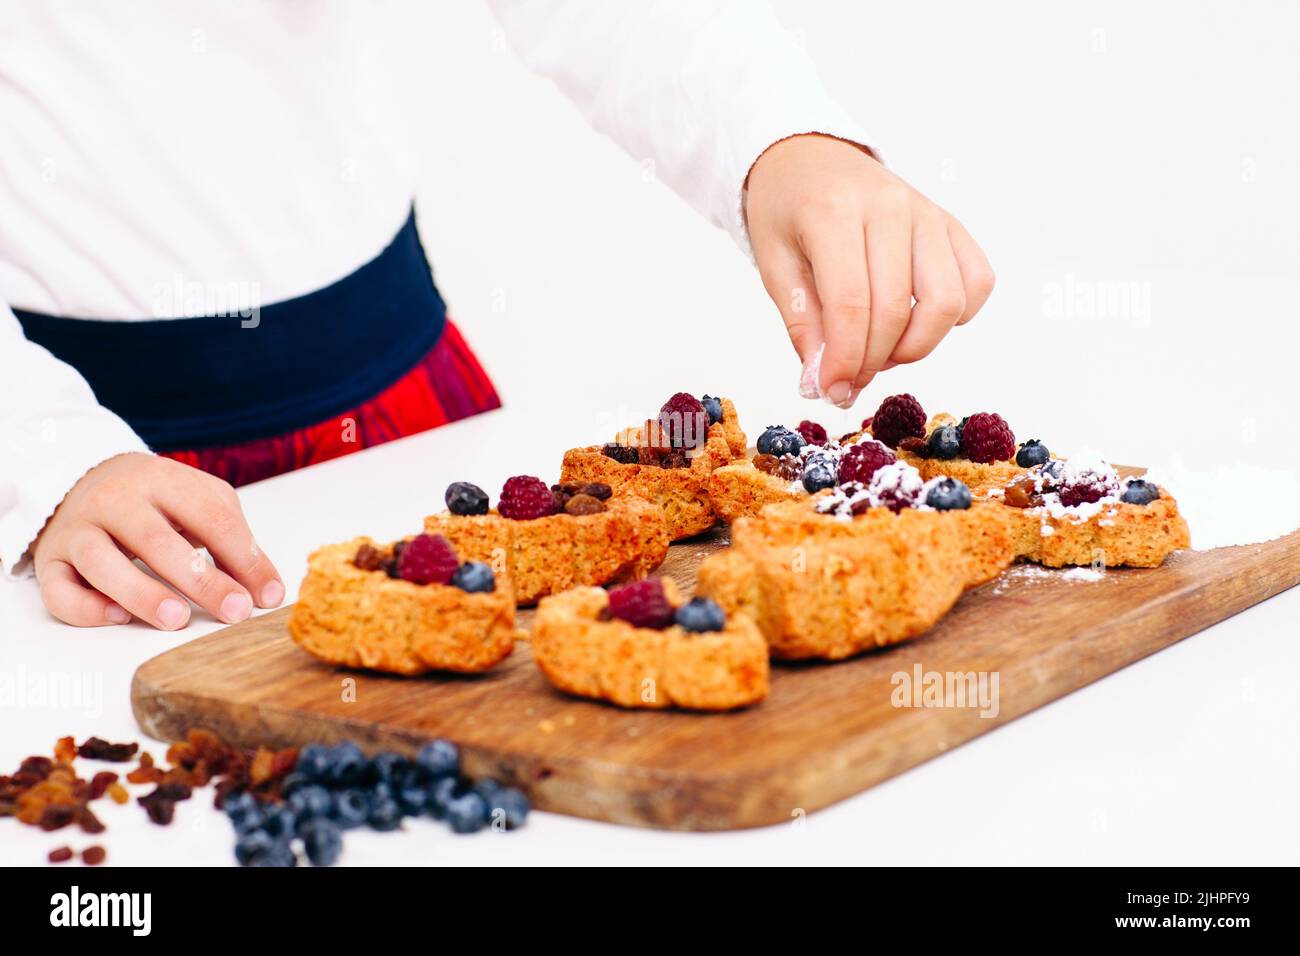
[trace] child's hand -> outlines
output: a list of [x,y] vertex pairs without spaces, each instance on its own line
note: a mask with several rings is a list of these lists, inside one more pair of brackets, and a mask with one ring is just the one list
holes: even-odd
[[[255,544],[234,491],[228,483],[172,460],[133,452],[112,458],[91,469],[70,491],[42,531],[32,554],[43,601],[52,615],[72,625],[87,626],[129,622],[132,614],[156,627],[172,631],[188,624],[191,604],[133,564],[131,558],[139,557],[157,576],[221,620],[232,623],[248,617],[252,607],[250,592],[264,608],[279,605],[285,592],[274,566]],[[212,567],[196,549],[205,546],[221,568]]]
[[754,252],[765,288],[779,309],[795,349],[806,365],[824,342],[819,381],[824,397],[842,407],[850,406],[878,371],[926,357],[954,325],[967,323],[990,296],[995,278],[986,257],[961,224],[852,144],[824,136],[803,134],[774,144],[753,164],[748,181],[746,215]]

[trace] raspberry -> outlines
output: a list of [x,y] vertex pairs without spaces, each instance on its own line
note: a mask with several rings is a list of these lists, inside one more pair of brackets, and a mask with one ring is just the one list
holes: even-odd
[[1016,453],[1016,444],[1014,434],[1003,418],[995,413],[977,413],[966,419],[960,434],[961,449],[972,462],[985,463],[1011,459]]
[[924,490],[924,483],[916,469],[905,463],[896,462],[877,469],[873,475],[867,489],[870,503],[873,507],[886,507],[897,514],[904,508],[915,507],[921,500]]
[[872,418],[872,435],[878,440],[891,447],[896,447],[901,440],[908,437],[925,437],[926,414],[918,401],[909,393],[886,397]]
[[449,541],[442,535],[419,534],[410,540],[402,550],[398,568],[399,576],[404,580],[417,584],[448,583],[460,564],[456,554]]
[[848,448],[841,457],[838,472],[838,478],[841,484],[848,482],[855,482],[866,485],[877,470],[886,465],[893,464],[896,459],[892,451],[880,442],[871,440],[865,440]]
[[549,488],[538,478],[530,476],[513,476],[505,482],[498,503],[498,512],[504,517],[517,520],[529,520],[555,514],[558,508],[555,496]]
[[1071,460],[1066,463],[1059,476],[1060,487],[1058,492],[1062,506],[1073,507],[1081,504],[1094,503],[1105,497],[1119,494],[1119,479],[1113,468],[1104,462]]
[[680,392],[673,395],[662,407],[658,416],[659,427],[670,437],[673,448],[694,448],[704,444],[709,424],[709,417],[704,405],[690,393]]
[[626,621],[636,627],[659,629],[667,628],[674,621],[675,610],[668,602],[661,579],[648,578],[609,591],[608,610],[609,617]]
[[1064,486],[1059,493],[1062,506],[1073,507],[1081,504],[1098,502],[1106,494],[1105,490],[1101,485],[1083,484]]
[[809,420],[804,420],[799,423],[797,429],[798,433],[802,436],[807,444],[812,445],[824,445],[828,438],[827,430],[821,425]]

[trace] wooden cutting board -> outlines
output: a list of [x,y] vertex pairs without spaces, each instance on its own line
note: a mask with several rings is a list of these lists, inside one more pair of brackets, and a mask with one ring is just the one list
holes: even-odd
[[[152,658],[137,670],[131,690],[134,712],[145,733],[162,740],[179,738],[192,726],[212,729],[235,744],[281,746],[352,739],[368,750],[412,751],[435,736],[458,742],[470,775],[489,775],[521,786],[540,809],[613,822],[688,830],[732,829],[782,822],[850,796],[1300,583],[1300,532],[1264,544],[1176,554],[1157,570],[1106,570],[1098,581],[1085,574],[1020,566],[967,595],[930,633],[908,644],[836,664],[774,665],[770,697],[761,705],[733,714],[631,711],[562,695],[540,677],[526,641],[495,671],[482,676],[403,678],[333,669],[296,648],[285,632],[287,608],[227,628]],[[894,706],[904,673],[915,683],[920,674],[997,674],[997,714],[983,717],[979,707]],[[673,546],[661,572],[690,592],[700,559],[727,545],[726,529]]]

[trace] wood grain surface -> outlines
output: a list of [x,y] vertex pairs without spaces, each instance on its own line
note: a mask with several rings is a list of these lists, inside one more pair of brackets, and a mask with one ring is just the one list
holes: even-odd
[[[775,665],[769,700],[742,712],[718,715],[624,710],[559,694],[538,673],[525,641],[504,664],[484,676],[403,678],[333,669],[296,648],[285,632],[288,609],[280,609],[166,652],[142,665],[134,676],[131,700],[142,729],[157,739],[179,738],[189,727],[207,727],[240,745],[284,745],[352,739],[365,748],[411,752],[438,735],[458,742],[470,775],[489,774],[522,787],[540,809],[619,823],[689,830],[729,829],[779,823],[850,796],[1300,583],[1300,531],[1268,543],[1174,555],[1158,570],[1105,570],[1100,580],[1022,565],[966,596],[930,633],[908,644],[836,664]],[[895,707],[893,676],[919,666],[925,672],[998,674],[998,714],[985,718],[978,707]],[[673,546],[662,570],[690,592],[699,560],[727,544],[722,529]]]

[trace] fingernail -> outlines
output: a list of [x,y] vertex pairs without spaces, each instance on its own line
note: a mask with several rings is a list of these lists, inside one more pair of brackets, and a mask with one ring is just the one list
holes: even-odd
[[832,404],[842,408],[846,407],[852,393],[852,383],[848,381],[837,381],[828,387],[824,393],[825,400]]
[[131,614],[118,604],[114,603],[109,603],[105,609],[105,617],[110,623],[117,624],[128,624],[131,620]]
[[220,606],[220,615],[227,623],[235,623],[245,620],[251,612],[252,605],[249,596],[239,592],[232,592],[225,597]]
[[157,613],[158,620],[165,629],[172,630],[179,628],[185,625],[189,617],[189,607],[176,598],[167,598],[159,606]]
[[276,607],[280,605],[284,598],[285,594],[284,586],[278,581],[271,581],[263,588],[261,596],[261,606],[267,608]]

